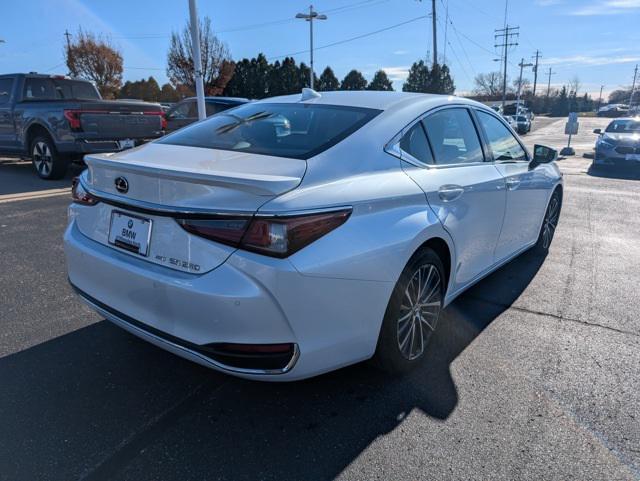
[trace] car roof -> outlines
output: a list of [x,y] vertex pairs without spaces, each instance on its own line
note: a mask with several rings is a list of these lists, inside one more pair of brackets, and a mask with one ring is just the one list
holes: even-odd
[[[451,95],[430,94],[407,92],[383,91],[328,91],[319,93],[319,97],[312,97],[303,101],[300,94],[274,97],[258,100],[259,103],[297,103],[356,107],[377,109],[390,113],[404,110],[411,111],[416,109],[425,111],[436,107],[454,103],[472,105],[487,110],[492,110],[481,103],[468,99]],[[407,109],[404,107],[412,107]]]
[[[237,97],[233,97],[211,96],[205,96],[205,101],[209,102],[230,103],[245,103],[250,101],[246,98]],[[196,100],[196,97],[187,97],[181,101],[187,101]]]

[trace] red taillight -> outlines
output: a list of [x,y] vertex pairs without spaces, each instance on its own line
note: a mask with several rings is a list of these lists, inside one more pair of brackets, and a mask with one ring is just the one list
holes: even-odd
[[68,121],[70,128],[73,130],[81,130],[80,115],[81,111],[77,110],[63,110],[64,116]]
[[178,223],[187,231],[206,238],[229,245],[271,256],[283,258],[291,255],[343,224],[351,214],[351,209],[343,209],[337,211],[291,216],[263,216],[251,218],[178,219]]
[[144,115],[156,115],[160,116],[161,122],[161,130],[166,130],[167,126],[167,121],[163,111],[149,111],[148,112],[144,112]]
[[193,234],[223,243],[237,248],[251,218],[248,216],[244,218],[226,217],[220,217],[204,219],[177,219],[177,222],[187,231]]
[[80,182],[78,177],[74,177],[72,180],[72,196],[73,202],[84,205],[93,205],[98,204],[99,200],[86,191]]

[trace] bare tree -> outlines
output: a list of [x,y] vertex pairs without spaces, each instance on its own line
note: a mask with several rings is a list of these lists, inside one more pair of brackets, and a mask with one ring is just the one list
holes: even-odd
[[579,78],[577,76],[573,76],[569,82],[569,92],[573,92],[577,97],[577,95],[581,87],[581,83]]
[[93,81],[104,98],[114,98],[122,83],[123,61],[121,53],[106,39],[98,37],[91,33],[79,29],[76,40],[70,44],[66,50],[66,63],[71,75]]
[[[205,17],[199,24],[200,41],[204,84],[206,93],[210,95],[219,95],[233,75],[235,66],[231,60],[229,51],[225,43],[218,39],[211,27],[211,21],[209,17]],[[168,56],[167,75],[174,86],[184,85],[195,91],[195,79],[194,64],[192,56],[192,44],[190,32],[190,24],[188,23],[181,33],[172,32],[171,41]]]
[[474,83],[474,91],[477,95],[493,97],[498,96],[502,94],[502,74],[499,72],[490,72],[488,73],[482,73],[475,76]]

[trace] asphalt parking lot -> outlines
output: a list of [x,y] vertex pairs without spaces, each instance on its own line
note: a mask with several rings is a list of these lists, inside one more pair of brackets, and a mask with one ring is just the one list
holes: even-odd
[[[0,160],[0,404],[0,480],[287,480],[317,479],[552,480],[640,480],[640,181],[631,172],[594,172],[582,154],[593,146],[592,128],[606,126],[606,119],[581,119],[581,132],[573,142],[579,155],[558,161],[565,175],[564,205],[555,239],[546,259],[528,251],[476,285],[447,308],[424,367],[403,378],[389,379],[365,363],[295,384],[269,384],[243,381],[204,369],[147,344],[103,320],[79,302],[67,284],[61,240],[66,221],[68,179],[52,184],[37,180],[26,163]],[[537,118],[533,131],[523,138],[528,145],[539,142],[562,148],[564,119]]]

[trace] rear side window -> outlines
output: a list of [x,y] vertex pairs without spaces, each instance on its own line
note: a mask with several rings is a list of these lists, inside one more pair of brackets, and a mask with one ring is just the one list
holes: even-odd
[[288,103],[284,104],[268,103],[249,103],[221,113],[162,138],[158,143],[199,147],[269,155],[283,157],[306,159],[318,154],[344,139],[363,126],[380,112],[379,110],[346,106]]
[[0,105],[4,104],[9,102],[11,96],[13,85],[13,78],[0,78]]
[[421,162],[429,164],[433,164],[433,159],[426,135],[425,134],[421,123],[418,122],[404,135],[400,141],[400,147],[402,151],[409,154],[416,159]]
[[452,108],[439,111],[426,117],[423,122],[433,150],[436,164],[459,164],[479,162],[483,162],[484,158],[480,142],[475,128],[468,111],[461,108]]
[[478,110],[477,114],[479,122],[484,130],[495,161],[510,160],[527,160],[526,153],[520,144],[506,126],[499,120],[492,115]]
[[24,93],[24,98],[31,100],[51,100],[62,97],[57,97],[55,86],[52,79],[44,78],[28,78],[25,80]]
[[39,78],[28,78],[25,80],[24,93],[24,98],[32,100],[78,99],[98,100],[100,97],[94,86],[89,82],[77,80],[65,79]]

